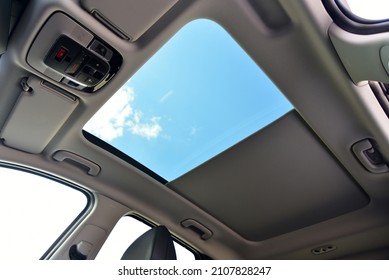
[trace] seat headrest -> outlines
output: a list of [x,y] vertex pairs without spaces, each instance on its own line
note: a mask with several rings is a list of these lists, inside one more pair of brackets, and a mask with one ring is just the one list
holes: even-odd
[[149,230],[142,235],[131,244],[122,256],[121,260],[176,260],[176,254],[172,238],[169,232],[165,226],[158,226]]

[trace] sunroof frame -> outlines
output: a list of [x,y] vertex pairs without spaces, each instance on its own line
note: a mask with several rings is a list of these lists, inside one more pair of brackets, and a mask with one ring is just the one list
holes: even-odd
[[[116,138],[110,140],[106,143],[101,139],[99,139],[99,130],[96,134],[92,129],[88,129],[88,123],[84,129],[84,134],[88,140],[92,141],[100,146],[104,146],[104,148],[109,150],[109,151],[122,158],[124,158],[133,165],[140,169],[154,178],[163,183],[173,180],[183,175],[193,169],[204,163],[210,159],[216,156],[249,136],[264,127],[276,120],[288,112],[293,109],[293,107],[276,87],[257,65],[251,60],[247,54],[238,44],[221,26],[214,22],[209,20],[199,19],[201,20],[196,20],[191,22],[186,25],[174,36],[153,56],[152,56],[148,62],[146,62],[144,66],[140,68],[118,92],[113,95],[118,96],[120,90],[127,90],[128,88],[134,91],[135,86],[131,89],[132,83],[136,83],[137,77],[142,71],[146,71],[145,68],[149,67],[150,63],[151,63],[157,59],[154,58],[161,54],[165,50],[166,46],[173,48],[171,42],[175,40],[177,41],[182,31],[187,29],[187,26],[191,26],[193,23],[200,22],[202,25],[204,22],[211,24],[209,29],[215,28],[218,29],[218,32],[222,31],[224,36],[231,41],[228,43],[235,45],[230,48],[239,49],[239,56],[236,58],[241,58],[244,56],[247,61],[250,61],[250,71],[245,72],[242,76],[252,76],[259,77],[263,84],[264,80],[267,84],[266,85],[268,91],[271,91],[271,94],[278,95],[270,98],[270,93],[269,95],[265,95],[264,100],[273,98],[272,102],[275,103],[277,98],[281,100],[278,106],[283,107],[282,112],[278,112],[276,117],[273,116],[271,117],[266,116],[266,114],[275,113],[273,112],[274,108],[273,107],[264,114],[263,115],[261,111],[262,118],[265,119],[265,117],[271,119],[266,122],[262,120],[263,124],[250,128],[246,127],[246,125],[242,125],[242,123],[246,122],[254,116],[250,116],[242,122],[237,125],[234,129],[227,128],[229,132],[229,136],[233,136],[234,138],[233,140],[229,140],[229,144],[224,144],[224,147],[219,149],[219,145],[221,141],[214,145],[213,146],[208,144],[207,149],[213,149],[217,152],[214,151],[205,157],[203,157],[203,153],[200,153],[202,158],[193,160],[194,164],[189,165],[185,168],[181,169],[181,171],[174,174],[174,175],[164,172],[166,171],[160,172],[164,169],[159,168],[162,166],[168,165],[168,163],[160,163],[157,167],[149,162],[145,162],[144,158],[140,157],[136,153],[136,151],[134,156],[134,152],[126,148],[118,144],[118,142],[114,143]],[[122,110],[130,110],[132,113],[132,118],[127,119],[126,125],[132,122],[133,127],[128,126],[126,130],[132,130],[132,134],[140,133],[139,131],[142,127],[138,127],[138,131],[133,128],[139,123],[139,119],[143,116],[141,112],[137,117],[137,112],[134,107],[134,103],[130,103],[140,96],[156,94],[151,90],[147,92],[143,91],[138,95],[127,96],[127,100],[131,100],[128,103],[129,108],[122,108]],[[148,138],[146,139],[142,139],[146,142],[141,143],[146,145],[153,141],[154,134],[150,134],[142,137]],[[236,137],[235,133],[232,133],[235,128],[236,131],[239,127],[240,133],[244,130],[249,130],[249,133],[247,131],[238,137]],[[148,75],[142,74],[146,76],[139,80],[143,79],[148,81],[149,76],[150,80],[155,81],[155,79],[153,80],[152,77],[154,73],[149,71]],[[160,101],[161,105],[165,101],[164,98],[170,98],[170,92],[166,92],[164,96],[160,97]],[[155,110],[152,106],[152,102],[149,102],[146,106],[141,109],[144,110],[150,110],[151,107],[154,111]],[[157,118],[151,118],[149,115],[149,120],[153,122],[148,122],[148,125],[157,124]],[[138,141],[138,148],[139,150],[140,140],[135,140],[132,138],[131,146],[136,146],[136,141]],[[188,156],[182,157],[180,163],[184,163],[190,156],[186,155]],[[246,111],[246,106],[241,106],[243,107],[239,107],[240,113]],[[232,99],[231,103],[228,105],[230,106],[234,105],[235,107],[234,101],[238,102],[240,101],[236,99]],[[218,71],[222,71],[227,68],[224,64],[220,66],[220,70]],[[258,114],[256,106],[251,108],[255,114]],[[260,89],[253,90],[255,89],[249,89],[255,92],[255,97]],[[211,141],[220,135],[215,136],[208,137],[212,140]],[[188,56],[190,56],[196,49],[192,49]],[[208,96],[211,100],[214,92],[210,92],[212,93]],[[240,69],[237,65],[228,69],[232,69],[236,68]],[[193,135],[196,132],[196,128],[192,128]],[[207,63],[211,59],[214,57],[210,56],[209,55]],[[259,74],[253,74],[254,68]],[[159,133],[162,131],[167,131],[160,127]],[[219,52],[223,52],[223,50],[214,48]],[[255,84],[259,82],[256,80],[252,80],[255,81],[251,83]],[[172,145],[173,149],[177,149],[177,146]],[[191,151],[195,150],[192,146],[189,150]],[[223,48],[229,48],[225,45],[222,45]],[[191,75],[187,75],[193,77],[193,72],[190,72]],[[225,100],[229,98],[226,93]],[[174,170],[174,168],[169,166],[169,170],[170,169]],[[230,56],[229,58],[233,59],[236,57]],[[221,106],[216,110],[222,110]],[[200,151],[203,147],[197,147]],[[172,151],[168,153],[168,158],[172,152]],[[210,122],[211,118],[205,120]],[[163,150],[163,148],[159,148],[158,151]],[[208,104],[208,100],[205,100],[205,103]],[[159,129],[158,127],[154,126],[155,129]],[[212,36],[208,35],[209,36],[208,41]],[[200,45],[199,48],[203,47],[205,46]],[[215,103],[216,107],[220,105]],[[223,130],[221,134],[226,133]],[[265,105],[258,104],[263,107]],[[219,55],[216,52],[215,56]],[[240,64],[240,61],[235,62]],[[214,87],[214,84],[209,83]],[[216,36],[214,33],[213,35],[215,38]],[[124,127],[121,128],[122,131],[123,131]],[[202,35],[201,33],[196,35]],[[227,40],[226,38],[222,40]],[[176,54],[174,52],[174,57]],[[127,138],[128,136],[130,134],[127,134]],[[161,157],[163,155],[158,155]],[[219,76],[216,77],[219,79]],[[180,51],[174,50],[178,52]],[[153,102],[156,103],[155,100]],[[125,132],[121,132],[121,133],[125,133]],[[204,145],[204,141],[203,143],[202,145]],[[180,155],[183,153],[179,153]],[[218,94],[220,93],[215,92]],[[185,54],[188,55],[188,53]],[[260,74],[260,77],[258,75]],[[138,118],[138,120],[135,119]],[[148,151],[145,152],[148,153]],[[249,62],[244,62],[247,63]],[[239,72],[234,72],[237,73]],[[231,81],[231,76],[230,79]],[[186,136],[181,136],[184,137]],[[165,157],[166,159],[166,154]]]

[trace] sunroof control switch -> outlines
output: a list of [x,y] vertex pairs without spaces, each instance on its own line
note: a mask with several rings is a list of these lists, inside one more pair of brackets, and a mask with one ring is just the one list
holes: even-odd
[[106,61],[68,37],[63,35],[55,43],[50,50],[44,61],[46,65],[65,76],[67,79],[86,87],[93,87],[100,83],[104,77],[109,73],[110,66]]
[[51,79],[50,82],[60,84],[85,93],[93,93],[97,91],[109,82],[116,74],[120,69],[123,59],[119,52],[101,38],[98,37],[62,12],[55,12],[46,22],[36,37],[29,50],[26,60],[30,66],[45,76]]

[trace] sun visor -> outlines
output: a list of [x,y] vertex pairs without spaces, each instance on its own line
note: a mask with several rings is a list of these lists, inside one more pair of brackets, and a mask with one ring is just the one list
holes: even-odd
[[56,87],[31,75],[25,84],[24,89],[21,93],[19,98],[4,126],[1,132],[1,137],[5,145],[13,148],[31,153],[40,153],[59,130],[77,106],[79,101],[76,97]]
[[82,0],[81,3],[83,7],[93,15],[98,20],[117,35],[126,40],[135,41],[141,36],[165,14],[178,0],[118,0],[113,2],[111,1],[89,0]]

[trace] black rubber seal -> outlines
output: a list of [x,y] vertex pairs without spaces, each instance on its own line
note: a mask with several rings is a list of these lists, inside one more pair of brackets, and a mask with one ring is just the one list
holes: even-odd
[[341,28],[351,33],[365,35],[380,33],[389,32],[389,19],[377,20],[370,20],[359,17],[354,14],[339,0],[321,0],[326,10],[336,25],[337,25]]
[[92,143],[107,151],[135,167],[145,173],[159,182],[165,185],[168,181],[159,175],[142,164],[126,154],[109,144],[99,138],[88,132],[84,130],[82,132],[85,138]]

